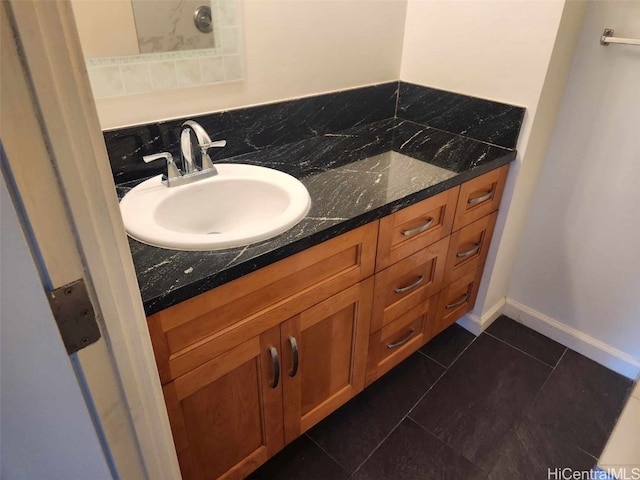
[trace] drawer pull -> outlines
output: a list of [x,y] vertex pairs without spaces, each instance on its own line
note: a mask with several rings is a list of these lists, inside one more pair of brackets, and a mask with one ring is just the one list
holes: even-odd
[[414,328],[411,328],[408,335],[406,337],[399,341],[395,343],[389,344],[387,344],[387,348],[390,349],[394,349],[408,342],[415,335],[416,331]]
[[405,293],[417,287],[422,283],[424,279],[424,275],[420,275],[418,279],[413,283],[412,284],[405,287],[397,288],[394,289],[394,292],[397,294]]
[[422,225],[418,227],[408,230],[404,230],[401,232],[403,236],[412,236],[421,233],[425,231],[432,225],[434,221],[434,217],[429,217],[426,222]]
[[493,188],[492,190],[491,190],[485,194],[479,197],[471,198],[468,199],[468,204],[471,205],[475,205],[483,202],[491,198],[494,192]]
[[448,304],[444,307],[447,309],[452,309],[457,307],[461,305],[468,299],[469,295],[468,291],[467,293],[464,293],[462,297],[459,301],[452,304]]
[[474,245],[474,247],[466,251],[460,252],[456,254],[457,259],[458,258],[462,258],[470,256],[474,254],[479,250],[481,243],[478,243]]
[[278,385],[280,376],[280,366],[278,354],[276,347],[270,346],[269,349],[273,364],[273,368],[274,374],[272,382],[270,382],[270,386],[275,389]]
[[296,338],[292,336],[288,338],[292,351],[293,364],[292,369],[288,374],[290,377],[294,377],[297,374],[299,362],[299,354],[297,342]]

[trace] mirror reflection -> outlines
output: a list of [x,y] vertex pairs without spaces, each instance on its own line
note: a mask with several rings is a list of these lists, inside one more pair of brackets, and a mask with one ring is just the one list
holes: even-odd
[[212,8],[209,0],[132,0],[131,2],[140,53],[148,53],[213,48],[215,44],[213,30]]

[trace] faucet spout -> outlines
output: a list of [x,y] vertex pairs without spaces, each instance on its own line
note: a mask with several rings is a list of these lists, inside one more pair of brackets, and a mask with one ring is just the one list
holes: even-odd
[[[226,146],[226,140],[212,141],[209,135],[200,124],[192,120],[187,120],[182,125],[183,129],[181,135],[181,147],[183,162],[183,167],[185,170],[185,174],[193,173],[199,170],[211,170],[215,171],[215,167],[208,153],[208,148],[220,148]],[[198,145],[201,151],[202,164],[200,168],[197,167],[194,160],[191,140],[190,131],[194,131]]]

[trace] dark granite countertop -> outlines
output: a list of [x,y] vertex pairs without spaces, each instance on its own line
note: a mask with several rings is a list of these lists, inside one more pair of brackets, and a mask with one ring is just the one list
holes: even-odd
[[[300,179],[309,190],[312,205],[306,217],[290,230],[272,239],[245,247],[217,251],[197,252],[168,250],[151,246],[129,239],[132,254],[146,314],[152,314],[331,238],[394,212],[515,160],[515,151],[397,118],[392,118],[331,134],[327,134],[226,159],[225,163],[246,163],[265,166],[284,171]],[[139,181],[121,184],[117,187],[120,198]]]

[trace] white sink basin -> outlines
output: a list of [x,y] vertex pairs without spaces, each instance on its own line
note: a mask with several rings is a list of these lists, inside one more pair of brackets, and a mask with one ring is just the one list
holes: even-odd
[[218,175],[186,185],[168,188],[161,183],[161,176],[154,177],[138,185],[125,195],[119,204],[127,233],[136,240],[159,247],[177,250],[215,250],[243,246],[268,239],[286,231],[299,222],[307,214],[310,204],[309,192],[299,180],[280,171],[257,166],[241,164],[216,164]]

